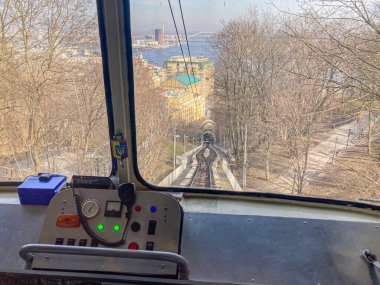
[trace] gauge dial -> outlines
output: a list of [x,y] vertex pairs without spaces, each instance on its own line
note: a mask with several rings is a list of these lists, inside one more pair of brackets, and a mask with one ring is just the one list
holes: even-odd
[[91,218],[95,217],[98,213],[100,209],[99,204],[94,200],[86,200],[82,205],[82,211],[83,215],[87,218]]

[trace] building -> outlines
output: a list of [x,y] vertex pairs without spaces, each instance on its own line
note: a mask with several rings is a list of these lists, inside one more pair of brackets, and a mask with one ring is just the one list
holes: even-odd
[[159,42],[157,41],[151,41],[147,42],[147,47],[149,47],[158,48],[159,46]]
[[178,75],[186,73],[192,74],[201,80],[199,87],[206,96],[212,93],[214,89],[214,66],[209,58],[203,57],[192,57],[191,63],[189,57],[184,58],[181,56],[173,56],[164,62],[163,68],[161,70],[161,77],[163,81],[167,80]]
[[154,30],[154,41],[158,42],[159,45],[164,45],[164,38],[163,29],[159,28],[155,29]]
[[173,90],[180,89],[194,93],[198,94],[203,93],[202,90],[201,85],[201,81],[199,78],[195,77],[191,74],[180,74],[182,75],[178,75],[166,80],[161,83],[161,87],[162,87],[168,90]]
[[171,117],[173,121],[179,121],[185,123],[185,124],[204,119],[205,113],[205,98],[204,94],[195,94],[191,92],[181,89],[178,90],[167,90],[162,92],[162,95],[166,98],[168,110]]
[[143,57],[142,53],[140,53],[140,55],[136,58],[135,59],[134,64],[137,64],[143,67],[148,68],[151,76],[154,87],[159,87],[161,83],[160,74],[160,70],[161,68],[155,65],[148,63],[148,60]]
[[161,83],[161,88],[164,90],[163,93],[167,100],[167,104],[169,112],[173,120],[182,122],[187,124],[188,123],[203,119],[205,115],[205,96],[200,87],[201,81],[200,79],[190,74],[182,74],[173,77]]

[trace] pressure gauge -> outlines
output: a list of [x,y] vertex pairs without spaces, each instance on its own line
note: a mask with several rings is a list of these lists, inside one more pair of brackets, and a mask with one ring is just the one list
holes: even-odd
[[95,217],[98,213],[100,209],[98,202],[94,200],[86,200],[82,205],[82,211],[83,215],[87,218],[91,218]]

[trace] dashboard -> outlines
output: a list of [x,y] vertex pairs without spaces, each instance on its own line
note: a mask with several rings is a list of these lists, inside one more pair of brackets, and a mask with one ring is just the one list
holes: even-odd
[[[135,200],[128,208],[120,199],[117,190],[80,188],[61,191],[52,199],[47,210],[45,219],[37,245],[23,247],[23,252],[34,253],[30,266],[30,269],[56,270],[93,271],[171,276],[177,276],[177,264],[163,260],[158,256],[160,260],[151,260],[156,257],[150,253],[164,252],[176,254],[180,253],[181,226],[183,213],[177,200],[170,195],[156,192],[139,192],[128,198]],[[136,258],[132,251],[146,254],[146,258],[142,257]],[[133,255],[133,258],[128,258],[128,253]],[[45,247],[38,247],[38,243]],[[107,251],[110,247],[114,251]]]

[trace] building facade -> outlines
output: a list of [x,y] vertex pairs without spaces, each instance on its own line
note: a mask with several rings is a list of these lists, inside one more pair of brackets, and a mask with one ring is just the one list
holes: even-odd
[[159,28],[155,29],[154,30],[154,41],[158,42],[159,45],[163,45],[164,43],[164,38],[163,29]]
[[205,95],[201,94],[198,95],[184,90],[167,90],[162,92],[162,95],[166,98],[167,102],[167,107],[170,115],[173,121],[182,122],[186,124],[196,121],[203,120],[205,115]]
[[167,100],[167,104],[169,113],[174,121],[182,122],[186,124],[203,119],[205,115],[205,102],[206,104],[205,96],[200,87],[201,80],[191,74],[181,74],[168,79],[160,84],[163,91],[163,94]]
[[214,66],[209,58],[203,57],[192,57],[190,63],[190,57],[173,56],[166,60],[161,70],[161,78],[163,82],[171,78],[179,75],[188,73],[200,79],[201,81],[198,85],[202,92],[206,96],[210,95],[214,90]]
[[143,67],[147,67],[149,70],[153,81],[154,87],[159,87],[161,83],[160,72],[160,70],[161,68],[155,65],[148,63],[148,60],[143,57],[141,53],[140,54],[135,60],[134,64],[137,64]]
[[187,91],[189,91],[196,94],[204,93],[202,89],[201,80],[191,74],[181,74],[170,78],[166,80],[161,83],[161,87],[162,87],[169,90],[181,89]]

